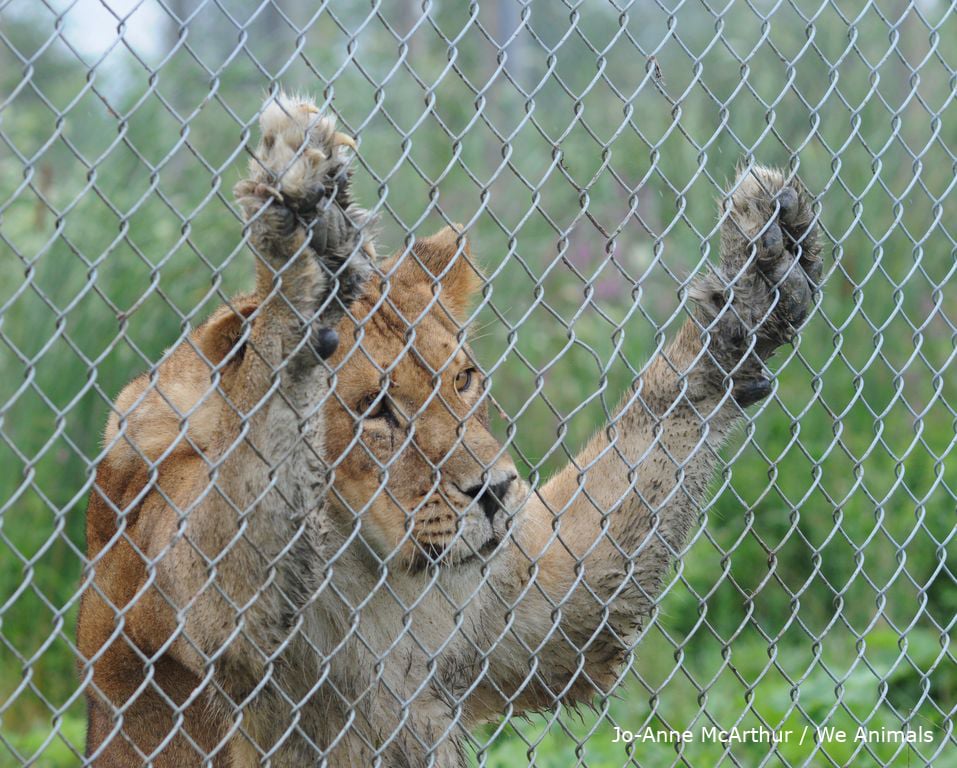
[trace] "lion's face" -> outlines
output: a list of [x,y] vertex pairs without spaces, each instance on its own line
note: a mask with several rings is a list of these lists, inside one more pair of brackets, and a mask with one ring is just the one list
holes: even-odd
[[[335,392],[325,408],[327,459],[336,471],[331,499],[358,520],[361,535],[381,559],[414,572],[431,563],[453,566],[479,561],[492,553],[505,534],[521,490],[513,462],[488,429],[485,384],[466,345],[461,324],[480,278],[464,257],[469,247],[449,228],[419,243],[397,266],[395,257],[380,268],[390,277],[386,295],[375,277],[363,298],[350,308],[359,325],[347,317],[339,326],[340,346],[329,362],[337,372]],[[436,298],[436,281],[441,288]]]

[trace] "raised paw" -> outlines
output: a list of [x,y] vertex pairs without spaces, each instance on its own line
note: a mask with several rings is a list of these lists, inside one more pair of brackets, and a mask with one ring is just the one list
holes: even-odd
[[815,291],[821,279],[822,267],[816,222],[811,199],[800,180],[789,180],[782,172],[758,166],[741,171],[724,205],[721,233],[721,260],[719,265],[696,282],[691,293],[698,306],[697,316],[709,336],[708,352],[721,374],[733,377],[735,397],[741,405],[748,405],[766,396],[771,390],[762,363],[781,345],[790,341],[807,318]]
[[270,201],[278,201],[307,218],[323,200],[334,197],[348,206],[348,159],[342,148],[355,149],[356,145],[352,138],[336,130],[334,118],[322,115],[313,102],[305,98],[294,98],[281,93],[265,103],[260,115],[261,141],[249,165],[249,177],[236,186],[236,194],[248,217],[254,215],[262,205]]
[[260,114],[261,140],[249,164],[248,177],[235,186],[234,192],[250,228],[250,242],[275,272],[283,272],[287,282],[307,275],[297,275],[289,262],[299,262],[300,272],[308,271],[309,265],[297,258],[306,252],[319,264],[325,279],[311,281],[336,291],[341,306],[346,306],[357,297],[370,271],[371,244],[363,239],[363,229],[368,227],[370,215],[352,201],[350,187],[350,161],[356,145],[352,138],[338,131],[332,117],[323,115],[311,100],[281,93],[266,102]]

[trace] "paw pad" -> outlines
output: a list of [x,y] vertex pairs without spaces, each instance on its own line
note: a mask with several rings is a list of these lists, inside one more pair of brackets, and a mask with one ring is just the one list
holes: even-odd
[[[356,141],[338,131],[333,117],[322,114],[312,100],[280,93],[267,101],[260,114],[261,140],[249,165],[248,178],[236,186],[235,193],[250,226],[250,244],[275,270],[284,269],[287,284],[294,278],[285,268],[291,258],[307,250],[321,267],[320,293],[337,292],[339,310],[357,297],[370,271],[371,246],[363,242],[362,230],[370,221],[370,215],[352,202],[350,188],[350,149],[356,149]],[[335,347],[329,338],[316,347],[319,354]],[[332,312],[327,296],[318,296],[318,304]]]
[[708,353],[724,374],[734,372],[734,397],[741,406],[749,405],[767,396],[771,386],[764,375],[762,361],[770,357],[778,347],[790,341],[807,318],[822,270],[817,230],[811,199],[798,179],[790,179],[779,171],[758,166],[741,171],[725,203],[721,234],[721,262],[712,273],[697,280],[691,294],[698,304],[697,317],[710,336]]

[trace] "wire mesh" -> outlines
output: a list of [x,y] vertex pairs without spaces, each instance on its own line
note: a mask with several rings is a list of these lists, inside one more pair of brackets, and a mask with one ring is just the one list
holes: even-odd
[[[0,765],[955,765],[955,519],[954,256],[957,22],[952,4],[936,0],[685,2],[178,0],[0,0],[0,250],[7,274],[0,295]],[[331,114],[346,144],[293,140],[284,158],[260,141],[260,120],[283,88],[315,98],[305,131],[316,137]],[[768,358],[768,326],[781,317],[805,268],[815,289],[800,333]],[[374,244],[381,255],[362,300],[346,309],[349,281]],[[294,192],[293,176],[309,163],[323,187],[310,198]],[[752,278],[770,252],[789,266],[766,284]],[[281,258],[263,231],[302,234]],[[289,96],[278,119],[288,128],[301,101]],[[256,183],[235,201],[231,188],[250,174]],[[824,276],[812,275],[816,230]],[[336,346],[325,331],[343,315]]]

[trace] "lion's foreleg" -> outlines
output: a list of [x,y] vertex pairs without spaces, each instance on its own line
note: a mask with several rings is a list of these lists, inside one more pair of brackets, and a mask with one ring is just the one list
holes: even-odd
[[317,119],[313,105],[281,98],[264,108],[262,140],[248,178],[235,191],[247,219],[247,234],[257,258],[256,302],[233,353],[241,359],[235,370],[222,374],[218,459],[209,463],[209,486],[185,518],[185,529],[165,564],[168,586],[186,615],[186,636],[174,650],[192,667],[212,676],[230,699],[230,710],[247,709],[269,698],[279,657],[289,651],[322,563],[327,523],[322,511],[327,480],[322,454],[324,427],[321,409],[330,392],[324,359],[335,351],[338,341],[334,327],[363,284],[370,268],[368,250],[362,244],[362,228],[368,216],[349,201],[347,161],[330,119]]
[[722,232],[721,264],[691,287],[696,309],[665,353],[654,359],[608,425],[575,460],[547,484],[526,510],[527,519],[517,534],[523,553],[514,552],[521,569],[536,569],[537,588],[528,589],[516,609],[522,637],[528,658],[538,660],[538,671],[518,702],[541,707],[560,694],[570,699],[609,689],[660,593],[669,567],[683,552],[690,532],[698,525],[708,486],[719,462],[718,448],[749,406],[771,393],[771,384],[762,362],[804,322],[821,269],[810,201],[799,182],[788,183],[780,173],[759,168],[740,176],[730,197]]

